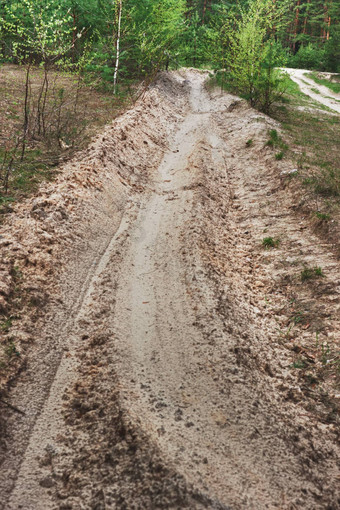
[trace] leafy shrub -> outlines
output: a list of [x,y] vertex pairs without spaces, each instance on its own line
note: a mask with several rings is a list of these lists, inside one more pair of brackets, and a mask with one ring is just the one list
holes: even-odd
[[340,25],[338,24],[331,27],[330,38],[325,44],[324,49],[324,65],[326,70],[331,72],[340,73]]
[[296,68],[309,69],[323,69],[325,61],[325,52],[323,48],[313,45],[310,43],[305,46],[301,46],[296,54],[290,58],[289,62],[289,66]]
[[272,31],[277,21],[275,11],[271,2],[260,0],[252,0],[247,11],[241,10],[239,18],[231,19],[225,28],[225,32],[229,35],[228,50],[226,61],[229,72],[228,76],[232,87],[237,93],[248,100],[252,106],[268,113],[273,103],[283,94],[286,77],[277,68],[286,63],[285,52],[280,44],[272,36]]

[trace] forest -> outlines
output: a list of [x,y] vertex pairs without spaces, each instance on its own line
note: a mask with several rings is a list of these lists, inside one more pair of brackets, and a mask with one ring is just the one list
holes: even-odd
[[242,0],[235,2],[219,0],[143,0],[136,2],[132,0],[51,0],[47,2],[40,0],[10,0],[0,2],[0,34],[1,58],[3,62],[28,63],[65,66],[73,70],[81,68],[89,73],[98,73],[104,82],[112,83],[115,90],[118,84],[148,76],[163,68],[183,66],[225,68],[232,57],[238,36],[242,31],[249,44],[254,43],[252,31],[256,31],[260,40],[261,52],[268,52],[268,43],[272,48],[266,58],[280,64],[337,72],[340,68],[340,2],[335,0]]

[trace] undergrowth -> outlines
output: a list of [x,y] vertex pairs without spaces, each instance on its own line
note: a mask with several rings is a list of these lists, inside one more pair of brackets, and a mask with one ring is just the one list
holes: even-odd
[[[295,89],[299,86],[295,84],[290,86],[286,96],[287,102],[292,106],[280,106],[275,109],[272,116],[281,123],[283,129],[291,140],[289,156],[296,161],[299,170],[299,174],[305,187],[324,198],[335,198],[337,202],[340,194],[339,140],[340,136],[340,118],[335,115],[329,115],[313,110],[314,103],[308,100],[306,96],[301,100],[301,93]],[[321,105],[317,105],[318,110],[324,109]]]
[[262,240],[262,246],[267,249],[273,248],[277,248],[278,247],[280,243],[280,239],[275,239],[272,237],[267,237]]
[[43,128],[39,115],[38,93],[43,77],[41,70],[33,67],[30,73],[30,97],[29,122],[27,130],[23,131],[25,120],[25,110],[23,106],[25,95],[25,67],[5,64],[0,70],[0,220],[4,213],[11,212],[13,202],[34,192],[42,181],[51,180],[56,174],[57,165],[73,156],[78,151],[85,147],[99,128],[113,119],[133,99],[128,88],[125,92],[121,88],[119,96],[114,97],[111,91],[100,90],[100,84],[93,85],[83,81],[79,82],[71,73],[50,71],[50,86],[47,92],[44,108]]
[[313,279],[317,278],[324,277],[324,274],[321,267],[320,266],[310,267],[309,267],[305,266],[301,273],[301,280],[302,282]]

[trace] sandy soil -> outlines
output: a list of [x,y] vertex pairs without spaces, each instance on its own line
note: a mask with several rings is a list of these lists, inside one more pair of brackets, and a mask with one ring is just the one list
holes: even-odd
[[[282,68],[283,71],[287,72],[292,80],[299,85],[300,88],[303,93],[309,96],[314,100],[328,107],[335,112],[340,113],[340,94],[337,94],[325,86],[318,84],[310,78],[308,78],[308,74],[310,71],[301,69],[287,68]],[[319,93],[315,92],[317,89]]]
[[[339,509],[339,452],[334,373],[324,370],[322,383],[309,383],[292,364],[303,355],[310,361],[309,377],[324,366],[318,356],[320,344],[338,348],[340,288],[339,262],[326,245],[322,244],[294,208],[294,186],[290,185],[289,162],[276,161],[272,150],[265,146],[268,129],[279,126],[235,97],[204,90],[205,74],[190,70],[161,76],[135,108],[116,120],[81,157],[64,169],[57,182],[46,186],[39,197],[23,204],[1,234],[8,267],[15,261],[23,271],[22,289],[32,286],[36,297],[47,296],[33,317],[24,309],[16,346],[25,359],[21,374],[12,381],[7,399],[26,414],[3,408],[0,489],[0,503],[4,509],[205,508]],[[324,279],[302,283],[299,275],[305,266],[323,266]],[[260,240],[271,235],[282,240],[275,250],[263,250]],[[299,312],[304,320],[294,321]]]

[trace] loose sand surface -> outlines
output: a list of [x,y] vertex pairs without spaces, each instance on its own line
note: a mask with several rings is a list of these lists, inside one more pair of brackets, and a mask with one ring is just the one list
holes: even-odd
[[[14,261],[23,271],[23,289],[35,297],[35,309],[28,307],[14,333],[25,362],[11,384],[7,398],[23,415],[3,405],[1,427],[0,507],[7,510],[204,508],[229,509],[340,509],[338,422],[332,414],[336,400],[332,376],[322,382],[329,406],[320,398],[319,389],[300,379],[296,356],[315,348],[315,330],[319,344],[335,347],[339,337],[340,263],[327,245],[321,242],[294,208],[289,161],[276,161],[272,149],[265,145],[269,129],[280,129],[274,121],[250,108],[240,98],[205,89],[206,74],[193,70],[162,74],[134,108],[119,117],[75,160],[64,166],[56,182],[44,185],[37,196],[22,203],[4,226],[0,244],[8,266]],[[305,266],[322,266],[325,277],[316,282],[301,282],[299,275]],[[270,236],[281,240],[276,248],[264,250],[261,239]],[[298,312],[309,319],[301,326],[295,317]]]

